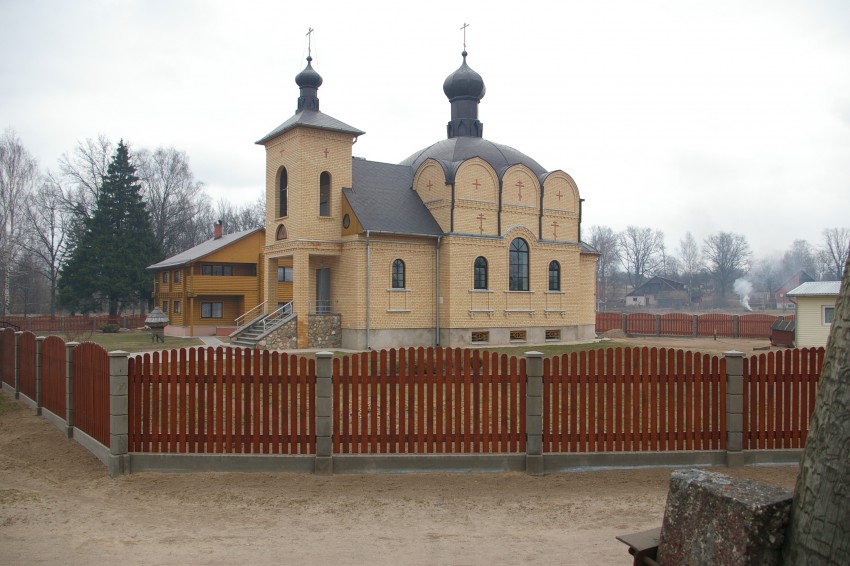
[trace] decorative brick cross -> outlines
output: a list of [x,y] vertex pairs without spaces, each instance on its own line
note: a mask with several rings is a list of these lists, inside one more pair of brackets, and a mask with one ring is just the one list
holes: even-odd
[[516,186],[518,189],[518,198],[521,202],[522,198],[522,189],[524,186],[521,180],[517,180]]
[[326,147],[324,150],[324,157],[327,158],[329,153],[329,151]]
[[431,190],[433,185],[432,186],[432,181],[429,179],[427,186],[428,189]]
[[477,177],[473,184],[476,190],[477,191],[481,185],[477,179]]
[[557,195],[559,202],[563,196],[560,190],[556,193],[556,197]]
[[553,228],[553,239],[557,239],[557,228],[559,227],[559,223],[556,221],[554,221],[551,225]]
[[480,213],[477,217],[479,221],[479,228],[480,234],[483,234],[483,220],[487,218],[482,214],[484,213]]

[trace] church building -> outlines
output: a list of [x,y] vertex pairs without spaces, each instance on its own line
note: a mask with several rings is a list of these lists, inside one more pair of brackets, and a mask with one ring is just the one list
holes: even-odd
[[[398,165],[352,157],[352,146],[364,132],[320,111],[318,92],[323,80],[307,56],[307,67],[294,78],[300,90],[295,114],[257,142],[266,149],[266,220],[259,275],[267,314],[279,308],[293,322],[291,343],[301,348],[324,346],[328,327],[317,323],[330,320],[340,347],[362,350],[414,346],[452,346],[560,343],[595,337],[595,272],[598,253],[581,240],[581,199],[575,181],[562,170],[549,171],[521,151],[485,139],[477,108],[485,94],[484,80],[467,63],[465,50],[461,66],[447,77],[442,88],[451,106],[446,138],[416,151]],[[280,272],[292,280],[286,295],[281,297]]]

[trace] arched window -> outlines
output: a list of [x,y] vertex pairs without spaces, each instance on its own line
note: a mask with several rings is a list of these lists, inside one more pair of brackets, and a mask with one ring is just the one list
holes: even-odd
[[475,259],[474,266],[474,289],[488,289],[488,264],[486,258],[480,256]]
[[277,229],[276,232],[276,240],[283,240],[287,238],[287,233],[284,225],[280,224]]
[[331,181],[330,174],[326,171],[321,173],[320,178],[319,212],[320,216],[331,216]]
[[288,176],[286,168],[282,167],[280,172],[279,183],[279,217],[283,217],[288,215]]
[[561,287],[561,273],[560,266],[559,262],[555,261],[551,261],[549,265],[548,275],[549,285],[549,291],[560,291]]
[[514,291],[529,291],[529,251],[527,242],[521,238],[516,238],[510,243],[509,258],[509,290]]
[[400,259],[395,259],[392,264],[392,283],[391,287],[394,289],[405,289],[405,263]]

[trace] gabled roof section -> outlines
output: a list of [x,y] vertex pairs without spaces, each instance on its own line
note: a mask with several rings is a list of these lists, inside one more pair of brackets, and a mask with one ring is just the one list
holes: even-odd
[[836,296],[839,294],[841,281],[822,281],[820,282],[807,282],[802,284],[785,294],[788,296]]
[[303,110],[298,112],[261,139],[255,143],[262,145],[267,141],[293,128],[300,126],[346,133],[355,136],[362,135],[366,133],[319,111],[309,110]]
[[658,276],[654,276],[637,287],[631,292],[626,295],[629,296],[641,296],[647,294],[651,294],[651,291],[659,292],[664,291],[682,291],[686,290],[686,284],[670,279]]
[[352,164],[352,188],[343,189],[343,193],[364,229],[370,231],[403,234],[436,236],[444,233],[416,193],[412,190],[413,172],[408,166],[369,161],[361,158],[354,158]]
[[148,266],[146,270],[155,270],[165,268],[181,266],[193,262],[236,242],[256,232],[264,230],[263,226],[251,229],[225,235],[217,239],[213,238],[153,265]]

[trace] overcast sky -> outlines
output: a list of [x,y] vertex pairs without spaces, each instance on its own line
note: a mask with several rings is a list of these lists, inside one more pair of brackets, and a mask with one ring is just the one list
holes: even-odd
[[847,0],[765,1],[688,1],[446,2],[258,1],[0,0],[0,129],[12,127],[44,168],[55,168],[57,159],[84,139],[103,135],[141,147],[173,146],[188,153],[193,172],[213,196],[245,203],[263,193],[264,148],[253,144],[294,113],[298,92],[293,77],[302,69],[307,52],[306,31],[312,26],[314,66],[325,79],[319,93],[322,111],[366,132],[353,148],[355,156],[393,163],[445,137],[451,108],[441,89],[444,78],[461,64],[462,26],[467,21],[468,64],[482,75],[488,91],[479,108],[486,139],[516,147],[550,170],[562,169],[573,176],[585,201],[584,227],[607,225],[618,231],[631,224],[663,230],[672,252],[688,229],[700,240],[719,230],[744,233],[758,257],[781,253],[797,238],[819,244],[824,227],[850,226],[850,4]]

